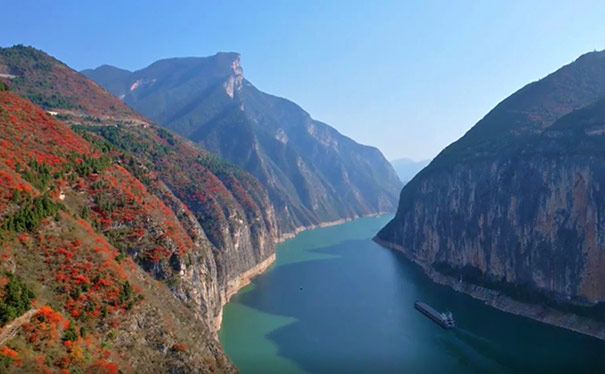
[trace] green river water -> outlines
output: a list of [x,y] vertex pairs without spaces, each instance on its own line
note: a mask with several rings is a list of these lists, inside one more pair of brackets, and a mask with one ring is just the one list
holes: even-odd
[[[243,374],[254,373],[524,373],[532,372],[583,373],[605,373],[605,342],[583,335],[496,310],[468,296],[430,281],[417,266],[409,261],[401,254],[381,247],[371,241],[376,232],[388,222],[390,215],[376,218],[364,218],[340,225],[307,231],[279,245],[275,264],[232,298],[225,307],[220,339],[227,353]],[[452,311],[459,327],[452,330],[444,330],[414,309],[413,302],[420,299],[438,310]]]

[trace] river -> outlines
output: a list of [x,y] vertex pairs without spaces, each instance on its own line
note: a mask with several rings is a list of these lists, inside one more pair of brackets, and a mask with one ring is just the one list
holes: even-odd
[[[306,231],[278,245],[276,261],[267,272],[255,278],[251,284],[238,292],[225,307],[223,321],[219,336],[226,352],[243,374],[262,373],[512,373],[518,372],[605,373],[605,342],[583,335],[496,310],[468,296],[430,281],[417,266],[406,259],[402,254],[381,247],[371,241],[374,234],[390,220],[390,216],[360,219],[340,225]],[[454,314],[458,327],[453,330],[444,330],[414,309],[413,302],[419,299],[442,311],[449,310]]]

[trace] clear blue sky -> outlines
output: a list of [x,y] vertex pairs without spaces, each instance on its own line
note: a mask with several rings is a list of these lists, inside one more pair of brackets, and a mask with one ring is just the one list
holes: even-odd
[[389,159],[404,157],[420,159],[433,157],[444,147],[461,136],[493,106],[526,83],[540,78],[588,51],[605,49],[605,1],[373,1],[346,0],[342,1],[225,1],[60,1],[1,0],[0,46],[22,43],[42,49],[78,70],[106,63],[133,70],[144,67],[160,58],[179,56],[205,56],[221,51],[241,52],[245,76],[263,91],[288,98],[298,103],[315,118],[328,123],[359,142],[379,147]]

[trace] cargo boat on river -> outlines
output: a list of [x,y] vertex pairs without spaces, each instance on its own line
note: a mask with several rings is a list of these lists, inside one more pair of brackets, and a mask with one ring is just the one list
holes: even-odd
[[433,308],[427,304],[419,301],[414,302],[414,307],[426,316],[442,327],[448,329],[456,327],[453,317],[451,312],[440,313]]

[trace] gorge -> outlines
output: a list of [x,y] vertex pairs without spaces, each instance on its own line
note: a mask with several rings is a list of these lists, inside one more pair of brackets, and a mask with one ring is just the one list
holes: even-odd
[[[379,149],[361,145],[316,120],[291,101],[262,93],[244,78],[238,53],[221,53],[205,58],[163,59],[134,73],[105,65],[81,74],[33,47],[0,48],[0,179],[0,240],[2,300],[0,334],[4,368],[13,373],[22,370],[65,370],[157,372],[236,372],[236,368],[217,341],[218,335],[242,371],[252,367],[232,345],[252,349],[239,339],[256,339],[259,349],[277,344],[281,351],[265,350],[266,359],[295,371],[371,371],[369,363],[383,360],[383,370],[529,370],[547,366],[564,371],[573,368],[572,355],[586,358],[585,372],[600,367],[597,358],[603,342],[491,310],[461,294],[467,293],[499,309],[605,339],[605,263],[603,231],[605,88],[605,52],[590,53],[539,81],[531,83],[499,104],[463,137],[448,147],[402,188],[396,215],[390,220],[380,214],[394,210],[401,183]],[[441,307],[452,307],[463,323],[454,336],[434,334],[434,330],[414,330],[406,306],[411,296],[427,298]],[[544,357],[535,368],[518,352],[505,347],[515,341],[502,330],[486,332],[480,321],[522,331],[531,351],[544,335],[553,338],[555,351],[565,339],[579,346],[550,362]],[[393,340],[413,350],[409,340],[424,338],[422,362],[435,353],[442,358],[432,366],[398,354],[398,347],[384,343]],[[462,293],[431,284],[399,254],[387,254],[369,240],[381,226],[373,241],[402,252],[432,279]],[[341,224],[299,235],[279,248],[309,240],[307,247],[279,256],[274,247],[306,229]],[[241,311],[223,318],[223,308],[234,295],[231,307]],[[245,325],[261,311],[260,323],[249,331]],[[352,352],[359,360],[343,366],[344,357]],[[486,319],[468,317],[477,308]],[[351,331],[340,325],[347,321],[357,327]],[[252,278],[272,268],[246,288]],[[341,313],[322,313],[322,306]],[[71,359],[80,353],[88,359]]]

